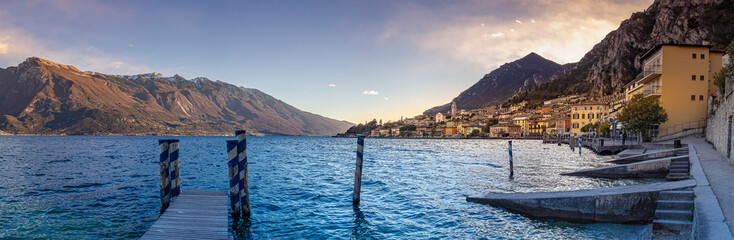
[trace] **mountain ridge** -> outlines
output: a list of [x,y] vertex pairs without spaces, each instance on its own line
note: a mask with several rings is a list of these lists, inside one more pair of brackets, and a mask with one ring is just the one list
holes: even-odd
[[[562,65],[545,58],[534,52],[532,52],[517,60],[506,63],[486,74],[476,83],[462,92],[452,100],[456,102],[459,109],[473,109],[500,104],[514,94],[541,84],[549,80],[551,76],[565,70],[570,65]],[[450,108],[451,103],[447,103],[427,110],[422,114],[427,115],[433,115],[439,112],[447,112]]]
[[228,135],[235,129],[245,129],[255,135],[332,135],[346,130],[352,123],[328,118],[300,110],[257,89],[239,87],[219,80],[213,81],[203,77],[186,79],[179,75],[166,77],[159,73],[151,73],[131,75],[113,75],[90,71],[83,72],[73,66],[60,64],[42,58],[32,57],[18,65],[0,69],[0,131],[16,134],[61,134],[104,135],[112,134],[143,135],[173,134],[178,135]]

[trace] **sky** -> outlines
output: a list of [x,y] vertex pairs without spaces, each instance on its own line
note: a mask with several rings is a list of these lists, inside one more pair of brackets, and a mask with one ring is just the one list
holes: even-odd
[[77,67],[81,70],[115,74],[161,73],[166,76],[179,74],[186,78],[205,77],[263,91],[300,109],[328,117],[358,123],[373,119],[392,120],[419,115],[426,109],[447,103],[493,69],[533,52],[561,64],[579,61],[583,55],[633,13],[645,10],[654,0],[588,0],[566,1],[548,0],[446,1],[422,0],[326,1],[73,1],[23,1],[5,0],[0,9],[0,67],[15,66],[29,57],[34,56]]

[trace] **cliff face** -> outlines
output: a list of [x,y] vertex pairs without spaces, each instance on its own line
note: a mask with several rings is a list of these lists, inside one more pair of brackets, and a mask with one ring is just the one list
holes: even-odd
[[730,0],[656,0],[649,8],[642,12],[635,13],[628,19],[622,22],[619,28],[611,32],[600,42],[593,47],[579,62],[572,64],[574,67],[569,71],[553,76],[549,82],[529,91],[517,95],[509,102],[517,102],[525,100],[541,100],[566,94],[579,93],[587,93],[593,96],[597,96],[621,91],[624,85],[632,81],[641,70],[641,62],[640,58],[645,52],[659,44],[673,43],[678,44],[709,44],[717,48],[722,48],[734,38],[734,2]]
[[136,134],[152,135],[159,134],[210,135],[231,134],[233,130],[243,128],[254,134],[273,135],[330,135],[344,131],[353,124],[324,117],[297,109],[258,90],[239,87],[226,83],[202,78],[187,80],[180,76],[166,77],[159,74],[146,74],[123,76],[80,71],[72,66],[62,65],[38,58],[30,58],[17,66],[0,70],[0,130],[10,133],[21,134]]
[[[457,107],[461,109],[474,109],[489,106],[497,105],[516,93],[530,89],[543,83],[549,80],[551,76],[563,71],[564,67],[552,61],[546,59],[535,53],[530,54],[518,60],[504,64],[497,69],[487,74],[475,84],[463,92],[452,100],[457,103]],[[450,103],[432,108],[424,112],[425,115],[433,115],[439,112],[447,112],[450,108]]]

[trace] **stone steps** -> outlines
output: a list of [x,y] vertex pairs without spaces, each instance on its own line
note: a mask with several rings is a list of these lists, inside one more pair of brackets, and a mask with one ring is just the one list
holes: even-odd
[[693,209],[694,205],[694,201],[687,201],[667,200],[658,200],[657,204],[657,208],[659,209],[676,210],[689,210]]
[[679,158],[677,159],[672,159],[670,165],[670,169],[668,174],[665,179],[668,181],[677,181],[689,179],[690,165],[688,158]]
[[655,213],[655,217],[658,219],[672,220],[681,221],[691,221],[693,216],[691,211],[689,210],[656,210]]
[[671,191],[660,191],[658,200],[666,200],[685,201],[691,201],[693,200],[695,196],[693,191],[691,190],[675,190]]
[[662,220],[654,220],[653,223],[653,227],[654,231],[660,231],[658,230],[668,231],[676,233],[686,233],[692,231],[692,222],[690,221],[663,220]]
[[686,189],[684,190],[679,190],[661,191],[659,194],[657,204],[657,208],[655,212],[655,219],[653,222],[653,230],[659,232],[664,231],[682,236],[691,232],[693,224],[693,216],[695,207],[694,203],[695,193],[691,190]]

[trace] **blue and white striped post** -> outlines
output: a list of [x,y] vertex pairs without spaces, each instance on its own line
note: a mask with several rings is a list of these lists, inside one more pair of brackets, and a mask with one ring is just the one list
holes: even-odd
[[580,137],[578,139],[578,147],[579,155],[581,156],[582,141]]
[[514,175],[513,157],[512,150],[512,140],[508,141],[509,160],[510,177],[513,177]]
[[239,179],[239,196],[242,210],[242,214],[243,218],[249,218],[251,213],[250,209],[249,194],[248,171],[248,162],[247,157],[246,132],[244,129],[235,131],[237,142],[238,157]]
[[357,145],[358,143],[357,150],[356,163],[355,176],[354,186],[353,199],[353,205],[355,206],[359,205],[360,200],[361,182],[362,171],[363,161],[364,139],[364,135],[357,135]]
[[227,140],[227,159],[229,178],[229,184],[230,190],[229,194],[231,207],[232,211],[232,216],[235,220],[239,218],[240,214],[240,208],[239,185],[239,172],[238,167],[237,144],[237,140]]
[[168,151],[170,154],[171,172],[170,170],[171,194],[171,198],[175,198],[180,194],[181,190],[180,185],[181,185],[180,170],[179,146],[179,139],[170,139],[169,142],[169,147]]
[[169,148],[169,140],[159,140],[159,153],[160,159],[159,163],[160,169],[160,191],[161,199],[160,208],[161,206],[160,212],[162,213],[166,210],[170,203],[170,189],[171,189],[169,176],[170,172],[169,167],[170,163]]

